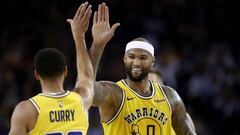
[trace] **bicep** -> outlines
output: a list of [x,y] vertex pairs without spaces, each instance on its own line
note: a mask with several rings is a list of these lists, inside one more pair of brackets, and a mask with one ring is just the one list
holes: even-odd
[[122,95],[122,91],[120,87],[115,83],[110,81],[101,81],[99,82],[95,82],[94,89],[94,94],[93,105],[96,106],[101,107],[105,107],[114,104],[112,103],[116,103],[117,106],[119,101],[120,103]]
[[105,102],[107,101],[111,94],[110,93],[111,89],[109,89],[108,84],[105,82],[95,82],[94,85],[94,95],[93,102],[93,106],[99,106]]
[[92,104],[93,96],[93,81],[89,80],[78,80],[77,82],[74,90],[80,95],[83,101],[84,107],[87,111],[89,109]]

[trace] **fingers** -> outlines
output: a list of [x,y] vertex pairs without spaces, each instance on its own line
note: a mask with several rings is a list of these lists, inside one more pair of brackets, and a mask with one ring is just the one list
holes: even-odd
[[105,21],[105,9],[106,5],[103,1],[101,8],[101,20],[104,21]]
[[81,19],[85,20],[89,20],[91,16],[92,10],[91,11],[92,5],[89,5],[83,15],[83,18]]
[[84,3],[80,5],[74,17],[75,18],[77,18],[80,14],[82,7],[86,4]]
[[90,5],[88,7],[88,2],[85,2],[81,9],[80,8],[80,13],[78,17],[81,18],[83,17],[81,16],[84,16],[87,11],[86,10]]
[[102,5],[100,3],[98,6],[98,13],[97,11],[98,15],[97,20],[98,18],[97,22],[98,22],[102,20],[101,13],[101,9]]
[[94,14],[93,21],[93,25],[97,23],[98,22],[97,18],[98,16],[97,15],[97,11],[95,11]]
[[[109,12],[108,7],[103,1],[103,3],[98,5],[98,11],[94,13],[94,17],[93,22],[94,24],[100,21],[104,21],[109,22]],[[84,19],[90,18],[92,12],[91,8],[92,6],[88,4],[90,3],[86,2],[82,4],[81,4],[78,9],[74,17],[74,19],[80,18],[84,17],[82,18]],[[70,20],[67,22],[71,22]]]
[[89,15],[91,15],[92,10],[91,9],[92,6],[88,4],[90,3],[86,2],[82,4],[81,4],[78,9],[74,17],[74,19],[80,18],[84,18],[85,19],[90,18]]
[[104,17],[106,22],[109,22],[109,13],[108,6],[104,5],[106,6],[103,8],[105,8],[105,12]]
[[103,3],[98,5],[97,18],[97,22],[102,21],[109,21],[109,17],[108,8],[104,2]]
[[90,20],[92,12],[91,8],[88,15],[88,18],[86,19]]

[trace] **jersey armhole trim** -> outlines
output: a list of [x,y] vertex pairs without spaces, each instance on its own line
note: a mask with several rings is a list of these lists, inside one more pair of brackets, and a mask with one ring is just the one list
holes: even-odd
[[170,108],[171,113],[172,115],[172,108],[170,102],[163,89],[161,85],[158,83],[159,88],[162,93],[166,99],[168,104]]
[[119,88],[122,90],[123,93],[121,104],[117,112],[111,119],[106,122],[103,123],[106,123],[108,125],[117,118],[117,117],[121,111],[124,105],[125,99],[125,91],[123,90],[122,89],[123,88]]
[[84,102],[82,96],[78,95],[80,97],[81,107],[82,107],[81,110],[82,108],[84,112],[88,122],[89,120],[88,115],[89,117],[88,112],[88,111],[90,108],[87,110],[85,107]]
[[33,105],[35,109],[36,107],[36,109],[39,114],[40,110],[40,109],[36,102],[31,98],[29,100]]

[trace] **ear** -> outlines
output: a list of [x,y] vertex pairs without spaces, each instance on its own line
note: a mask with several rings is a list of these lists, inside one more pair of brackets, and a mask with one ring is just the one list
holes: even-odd
[[68,73],[67,65],[66,67],[65,65],[64,73],[64,77],[66,77]]
[[125,64],[126,62],[126,55],[124,55],[123,60]]
[[151,65],[152,67],[155,63],[155,57],[153,56]]
[[34,70],[34,73],[36,80],[40,80],[40,77],[36,70]]

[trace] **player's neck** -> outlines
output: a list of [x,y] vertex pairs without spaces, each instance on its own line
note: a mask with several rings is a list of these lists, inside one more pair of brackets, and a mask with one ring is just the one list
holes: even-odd
[[151,85],[148,79],[143,79],[143,80],[139,82],[133,81],[131,79],[127,78],[126,81],[129,87],[141,95],[146,96],[152,95],[151,94]]
[[64,92],[63,85],[63,81],[59,80],[56,80],[52,81],[41,81],[42,93],[59,93]]

